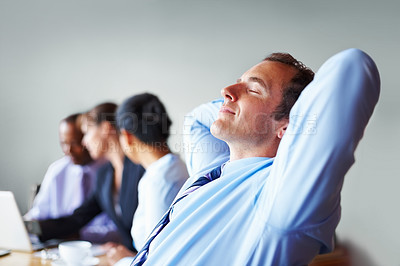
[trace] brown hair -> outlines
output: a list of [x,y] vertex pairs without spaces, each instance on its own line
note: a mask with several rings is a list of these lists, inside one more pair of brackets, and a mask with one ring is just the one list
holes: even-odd
[[92,123],[96,125],[98,125],[105,121],[109,122],[113,127],[116,127],[116,121],[115,114],[117,107],[116,103],[106,102],[96,106],[84,114],[83,114],[81,118],[84,122],[88,123]]
[[289,114],[291,109],[297,100],[304,88],[312,81],[314,77],[314,73],[311,69],[307,67],[301,62],[295,59],[294,57],[287,53],[272,53],[262,61],[271,61],[278,62],[294,67],[298,71],[291,80],[283,89],[282,100],[273,113],[273,116],[275,120],[289,119]]

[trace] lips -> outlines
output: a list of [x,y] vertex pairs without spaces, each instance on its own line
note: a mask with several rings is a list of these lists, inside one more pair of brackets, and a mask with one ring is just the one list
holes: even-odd
[[235,115],[236,113],[232,110],[234,109],[232,109],[227,106],[223,106],[221,107],[219,112],[222,113],[226,113]]

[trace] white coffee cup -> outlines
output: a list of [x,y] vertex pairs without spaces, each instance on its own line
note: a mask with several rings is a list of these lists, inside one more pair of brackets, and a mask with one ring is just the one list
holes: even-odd
[[84,264],[84,260],[92,256],[91,252],[91,248],[92,244],[90,242],[86,241],[67,241],[59,244],[58,247],[60,258],[68,265],[82,265]]

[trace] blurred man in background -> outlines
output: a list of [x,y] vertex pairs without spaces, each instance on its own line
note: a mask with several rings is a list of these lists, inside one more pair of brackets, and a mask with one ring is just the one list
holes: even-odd
[[[39,192],[35,198],[32,207],[25,216],[25,219],[41,220],[60,217],[71,214],[77,208],[86,200],[94,188],[95,183],[96,171],[107,161],[103,160],[93,160],[82,144],[83,133],[81,131],[78,122],[80,114],[73,114],[60,121],[59,128],[59,136],[60,144],[65,156],[51,164],[47,171],[40,188]],[[108,241],[118,241],[118,236],[116,227],[106,214],[102,213],[95,218],[92,222],[80,230],[79,237],[93,242],[102,243]]]

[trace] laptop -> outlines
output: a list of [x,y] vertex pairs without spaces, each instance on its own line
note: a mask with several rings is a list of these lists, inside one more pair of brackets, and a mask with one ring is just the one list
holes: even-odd
[[11,191],[0,191],[0,210],[2,213],[0,221],[0,249],[7,249],[27,252],[31,252],[42,249],[46,247],[57,245],[61,240],[53,240],[49,242],[46,241],[45,243],[40,242],[36,236],[28,234],[27,230],[19,210],[14,196]]

